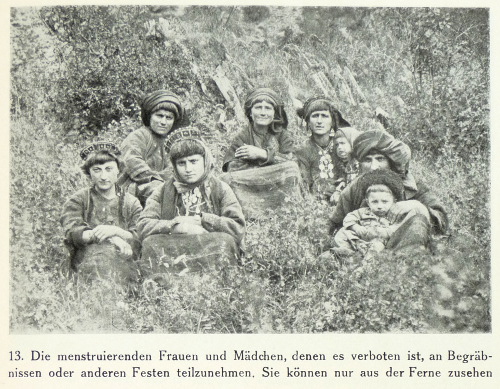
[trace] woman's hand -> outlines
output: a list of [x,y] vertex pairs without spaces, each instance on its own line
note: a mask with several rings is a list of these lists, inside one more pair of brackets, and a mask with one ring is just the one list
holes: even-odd
[[332,205],[336,206],[340,198],[340,191],[335,191],[331,196],[329,200],[329,201]]
[[179,223],[174,226],[172,230],[173,235],[174,234],[191,234],[196,235],[201,234],[208,233],[208,231],[204,229],[201,225],[199,225],[188,223]]
[[92,230],[92,238],[98,242],[101,242],[112,237],[116,236],[126,240],[128,232],[119,227],[111,225],[99,225]]
[[197,215],[195,216],[178,216],[174,218],[174,222],[176,223],[172,229],[172,233],[177,234],[198,234],[207,233],[209,232],[202,227],[201,217]]
[[83,242],[87,244],[92,242],[92,241],[94,238],[93,234],[93,230],[85,230],[82,234],[82,238]]
[[430,217],[428,209],[421,203],[417,200],[407,200],[405,201],[401,201],[394,204],[389,210],[386,217],[393,223],[398,221],[411,211],[413,211],[417,214],[421,214],[425,216],[430,221]]
[[250,145],[243,145],[237,149],[235,153],[235,157],[240,159],[247,160],[257,160],[255,159],[267,160],[268,156],[267,154],[267,150],[254,146]]
[[117,247],[120,253],[126,257],[131,257],[133,253],[133,251],[129,243],[117,236],[114,236],[109,239],[111,243]]
[[194,215],[196,216],[178,216],[174,218],[174,223],[183,224],[190,224],[199,226],[203,225],[201,223],[201,217],[198,215]]

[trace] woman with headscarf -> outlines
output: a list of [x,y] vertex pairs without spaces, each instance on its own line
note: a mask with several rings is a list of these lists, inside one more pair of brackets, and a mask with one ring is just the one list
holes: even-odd
[[82,170],[92,183],[89,187],[78,191],[68,199],[64,205],[61,218],[61,222],[65,235],[65,243],[71,254],[70,268],[82,277],[93,279],[100,276],[118,274],[115,280],[121,283],[126,283],[135,278],[136,270],[134,260],[138,256],[139,248],[139,243],[136,226],[142,207],[136,198],[116,185],[121,164],[119,159],[120,151],[114,144],[107,142],[98,142],[83,149],[80,155],[84,161]]
[[284,103],[276,92],[269,88],[256,88],[249,94],[244,104],[245,113],[250,124],[236,135],[226,153],[223,164],[223,172],[232,171],[264,166],[279,162],[289,158],[293,150],[293,138],[287,130],[288,121],[284,107]]
[[193,137],[194,132],[187,138],[180,138],[171,145],[170,156],[175,176],[156,189],[147,201],[146,206],[138,222],[138,229],[143,240],[141,267],[146,273],[157,273],[162,261],[173,267],[179,259],[183,258],[181,266],[198,268],[211,262],[224,263],[234,263],[239,256],[241,246],[245,231],[245,220],[239,203],[230,187],[212,174],[214,166],[211,152],[201,140]]
[[[293,160],[293,138],[287,129],[288,122],[283,102],[276,92],[269,88],[257,88],[248,95],[244,105],[245,113],[249,121],[249,125],[236,134],[225,156],[223,163],[223,171],[228,173],[220,177],[232,187],[241,203],[247,215],[257,215],[267,209],[279,206],[283,201],[286,195],[290,196],[297,193],[300,174],[297,164]],[[259,168],[250,172],[246,169]]]
[[320,199],[329,200],[335,191],[337,185],[335,183],[335,171],[336,166],[335,161],[338,160],[334,138],[335,133],[341,128],[348,128],[355,132],[356,130],[349,128],[350,124],[346,121],[328,98],[321,96],[311,98],[304,103],[303,107],[297,110],[297,114],[305,121],[308,128],[311,132],[311,136],[295,153],[304,184],[309,191],[316,194]]
[[147,197],[149,197],[155,188],[161,185],[171,174],[168,157],[166,154],[164,145],[167,137],[172,131],[176,129],[185,118],[185,114],[179,97],[168,90],[157,90],[145,96],[140,103],[143,126],[129,134],[123,142],[121,146],[125,168],[119,182],[122,187],[137,197],[143,205]]
[[[409,165],[411,157],[411,150],[406,144],[396,139],[391,135],[383,130],[377,130],[364,131],[354,140],[353,150],[354,156],[359,162],[361,174],[377,169],[389,169],[399,174],[403,180],[404,190],[403,200],[395,204],[387,214],[393,223],[402,220],[408,213],[413,212],[414,216],[407,219],[396,231],[387,244],[387,248],[399,248],[411,245],[428,245],[431,232],[441,234],[446,231],[448,223],[447,214],[441,202],[428,188],[425,184],[416,181],[409,171]],[[342,225],[344,217],[350,212],[365,206],[365,196],[363,192],[361,176],[354,180],[341,194],[331,220],[331,232],[338,230]]]

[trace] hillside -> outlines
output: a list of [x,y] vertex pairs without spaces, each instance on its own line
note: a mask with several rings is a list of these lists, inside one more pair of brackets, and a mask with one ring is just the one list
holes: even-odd
[[[69,7],[13,8],[11,18],[11,272],[11,328],[12,332],[266,332],[487,332],[491,331],[490,270],[489,15],[486,9],[285,7],[194,7],[126,6],[122,7]],[[429,184],[447,206],[451,224],[449,236],[435,241],[433,253],[382,255],[356,271],[316,260],[329,238],[326,225],[329,209],[312,199],[288,203],[265,218],[249,223],[245,265],[201,276],[173,277],[163,287],[153,282],[144,283],[137,297],[124,296],[111,284],[103,282],[100,288],[90,288],[65,277],[66,255],[58,220],[64,198],[86,184],[79,170],[78,149],[93,139],[120,141],[140,123],[137,100],[143,92],[168,87],[186,100],[192,125],[202,129],[219,162],[233,133],[245,123],[241,106],[243,97],[253,86],[271,86],[284,97],[291,129],[299,145],[308,136],[305,127],[294,113],[300,102],[314,94],[329,95],[347,120],[362,132],[380,125],[410,145],[413,152],[412,171],[417,178]],[[32,295],[26,285],[35,285],[39,293]]]

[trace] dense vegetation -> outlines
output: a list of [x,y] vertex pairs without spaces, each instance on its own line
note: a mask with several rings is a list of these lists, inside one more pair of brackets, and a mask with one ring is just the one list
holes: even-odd
[[[91,7],[12,8],[11,22],[11,211],[10,218],[11,254],[10,325],[13,332],[314,332],[325,331],[358,332],[408,331],[423,332],[486,332],[491,330],[490,302],[489,115],[489,15],[486,9],[227,7]],[[232,134],[243,124],[239,101],[252,86],[271,86],[286,99],[291,129],[300,145],[308,133],[293,114],[297,102],[317,93],[329,94],[345,117],[361,131],[380,125],[410,145],[414,153],[411,169],[418,178],[430,184],[450,210],[450,237],[435,239],[432,252],[385,253],[358,267],[317,258],[328,242],[327,206],[312,199],[288,199],[282,208],[249,223],[244,265],[205,274],[168,277],[161,282],[146,281],[135,296],[124,294],[111,282],[105,280],[90,287],[67,277],[67,257],[58,220],[63,200],[86,183],[79,170],[78,151],[89,140],[106,139],[118,142],[139,125],[138,98],[142,93],[160,88],[172,89],[186,101],[192,123],[203,130],[219,161]]]

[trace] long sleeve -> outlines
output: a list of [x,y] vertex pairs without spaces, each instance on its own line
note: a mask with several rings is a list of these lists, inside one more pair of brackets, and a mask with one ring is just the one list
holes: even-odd
[[145,207],[140,216],[137,223],[137,229],[140,236],[143,239],[148,236],[156,234],[170,234],[176,223],[172,220],[162,220],[161,215],[161,204],[164,185],[159,186],[161,187],[156,188],[149,198],[147,199]]
[[245,233],[245,221],[241,206],[231,188],[225,183],[217,179],[212,179],[218,181],[218,185],[213,187],[212,198],[216,201],[219,215],[212,213],[202,213],[202,225],[208,232],[224,232],[233,236],[238,243],[242,241]]
[[264,161],[262,161],[258,164],[262,166],[269,165],[275,163],[293,159],[294,157],[293,150],[294,152],[294,141],[292,135],[286,130],[284,130],[279,133],[274,135],[268,133],[264,142],[263,147],[267,152],[267,159]]
[[356,224],[360,224],[361,217],[361,213],[364,209],[359,209],[348,213],[343,220],[343,227],[348,228]]
[[287,130],[283,130],[278,136],[279,148],[279,154],[288,156],[292,153],[293,153],[294,147],[294,138],[291,133]]
[[431,224],[434,232],[442,234],[445,233],[448,227],[448,220],[447,213],[443,205],[437,196],[430,191],[428,187],[424,184],[419,182],[418,185],[419,189],[415,195],[412,199],[417,200],[427,207],[431,218]]
[[230,166],[231,162],[237,161],[239,162],[241,161],[235,158],[235,153],[237,149],[245,144],[250,144],[251,139],[248,135],[248,130],[242,130],[236,134],[232,140],[231,144],[226,152],[224,159],[222,168],[223,172],[233,170]]
[[65,202],[60,220],[66,238],[68,242],[76,247],[81,247],[85,246],[82,237],[84,231],[92,229],[89,224],[84,221],[85,207],[85,198],[88,194],[88,189],[84,189],[77,192],[73,195]]
[[122,158],[124,162],[126,172],[132,180],[140,184],[147,183],[154,179],[163,180],[160,174],[160,172],[163,168],[156,170],[147,162],[149,148],[154,147],[155,140],[147,128],[143,127],[129,134],[122,144],[121,147],[123,154]]
[[[238,148],[246,144],[250,145],[257,146],[252,139],[251,129],[247,128],[237,133],[233,139],[230,146],[225,155],[222,169],[224,172],[232,170],[241,170],[246,168],[270,165],[271,164],[275,163],[277,158],[284,160],[289,160],[293,159],[294,140],[291,134],[286,130],[276,134],[267,133],[264,138],[260,147],[261,148],[267,151],[267,160],[243,161],[235,158],[235,153]],[[234,163],[234,169],[232,166]]]
[[309,146],[308,148],[309,140],[300,148],[295,151],[295,155],[301,174],[302,179],[307,190],[311,190],[313,182],[312,168],[311,163],[310,156],[311,158],[311,151]]
[[122,227],[132,233],[134,240],[139,238],[137,230],[137,224],[141,213],[143,209],[138,199],[128,193],[125,193],[125,212],[126,226]]

